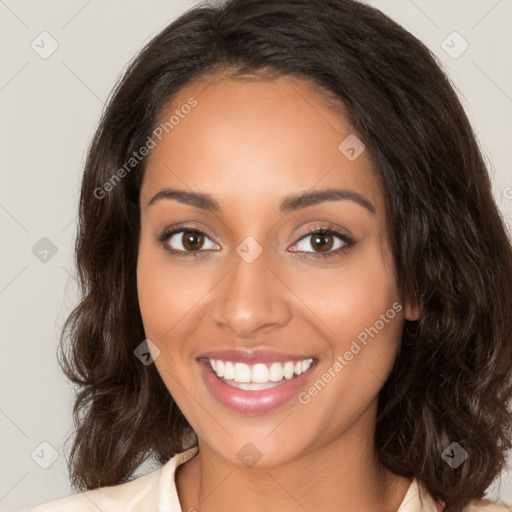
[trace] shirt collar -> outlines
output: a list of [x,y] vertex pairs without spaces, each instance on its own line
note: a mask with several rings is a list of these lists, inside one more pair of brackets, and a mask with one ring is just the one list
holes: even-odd
[[436,503],[425,488],[417,479],[413,479],[411,484],[399,507],[397,512],[438,512],[438,507]]

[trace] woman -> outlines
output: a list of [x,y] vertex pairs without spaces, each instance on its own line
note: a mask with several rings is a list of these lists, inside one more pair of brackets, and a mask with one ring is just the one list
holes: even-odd
[[[510,510],[480,498],[502,469],[510,445],[512,332],[512,253],[475,137],[453,89],[425,45],[377,10],[353,0],[231,0],[214,7],[198,7],[186,13],[155,37],[134,61],[114,91],[90,149],[83,179],[76,255],[83,298],[64,326],[72,341],[61,360],[67,376],[80,387],[75,406],[77,430],[70,458],[70,474],[79,493],[32,510],[172,511],[183,510],[378,510],[384,512]],[[162,468],[130,481],[135,470],[152,455]]]

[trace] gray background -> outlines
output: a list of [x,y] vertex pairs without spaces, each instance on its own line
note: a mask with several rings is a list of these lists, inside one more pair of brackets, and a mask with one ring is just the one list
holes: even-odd
[[[171,20],[194,4],[190,1],[58,0],[0,0],[0,37],[3,50],[0,73],[1,165],[0,219],[2,230],[2,264],[0,270],[0,296],[2,341],[0,415],[1,440],[0,511],[18,511],[71,493],[66,472],[64,439],[71,428],[72,390],[57,366],[56,349],[61,326],[76,299],[73,254],[79,184],[87,147],[114,81],[137,50]],[[509,152],[512,131],[511,0],[375,0],[367,3],[377,6],[426,43],[439,58],[456,87],[475,130],[490,168],[496,200],[509,226],[512,215],[512,179]],[[507,473],[489,489],[489,496],[512,505],[512,473]],[[53,55],[43,55],[51,49],[52,37],[58,46]],[[39,36],[45,30],[52,36]],[[53,463],[52,449],[58,457]]]

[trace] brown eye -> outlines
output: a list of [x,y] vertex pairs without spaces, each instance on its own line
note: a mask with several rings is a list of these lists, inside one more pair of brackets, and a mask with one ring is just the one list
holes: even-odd
[[304,234],[294,245],[291,249],[295,249],[298,252],[310,253],[312,255],[318,255],[325,256],[337,253],[352,246],[353,242],[348,236],[330,229],[325,229],[321,228],[314,231]]
[[204,241],[204,238],[202,234],[197,232],[191,231],[183,231],[184,235],[182,237],[182,244],[185,249],[191,251],[199,249],[202,245]]
[[177,229],[159,236],[159,242],[163,244],[166,249],[173,253],[182,255],[193,254],[191,255],[200,254],[207,251],[205,250],[216,250],[220,248],[218,245],[211,241],[209,237],[202,231],[194,229]]
[[316,251],[323,252],[331,250],[334,243],[333,236],[329,234],[319,233],[311,235],[311,245]]

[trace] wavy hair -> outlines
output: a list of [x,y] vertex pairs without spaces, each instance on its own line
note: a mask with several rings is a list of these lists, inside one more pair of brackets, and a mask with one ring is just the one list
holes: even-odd
[[[297,77],[308,81],[347,117],[366,147],[383,185],[398,285],[403,298],[420,307],[421,315],[417,321],[405,321],[400,350],[391,374],[380,393],[375,446],[380,462],[394,473],[419,479],[434,498],[444,500],[449,511],[459,512],[470,499],[479,498],[504,467],[506,451],[511,447],[512,418],[507,407],[512,397],[512,252],[506,229],[493,198],[488,172],[475,136],[454,89],[429,50],[417,38],[376,9],[354,0],[230,0],[211,5],[198,4],[167,26],[141,50],[115,86],[89,148],[82,182],[75,256],[82,299],[63,324],[58,362],[77,390],[73,413],[76,429],[68,462],[73,488],[81,490],[127,482],[141,463],[152,457],[161,464],[185,448],[193,430],[168,392],[154,365],[144,366],[133,354],[145,336],[137,298],[136,269],[140,224],[139,193],[146,162],[145,158],[105,193],[106,185],[151,135],[162,112],[184,86],[220,72],[235,79],[244,74]],[[455,440],[468,452],[468,459],[455,470],[442,459],[442,452]]]

